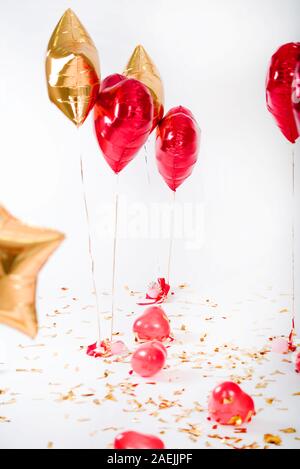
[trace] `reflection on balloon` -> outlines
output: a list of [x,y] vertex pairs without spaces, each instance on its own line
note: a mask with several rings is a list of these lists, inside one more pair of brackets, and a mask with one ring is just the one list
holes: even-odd
[[154,341],[152,342],[148,342],[140,346],[134,353],[131,360],[131,364],[134,371],[138,374],[143,377],[150,377],[154,375],[160,371],[163,367],[165,363],[167,356],[167,352],[164,346],[159,342]]
[[127,431],[123,432],[116,436],[114,443],[114,449],[164,449],[165,447],[163,441],[159,438],[153,435],[149,435],[134,431]]
[[208,407],[210,418],[219,423],[225,425],[240,425],[249,422],[255,413],[254,403],[251,397],[247,394],[234,382],[224,382],[217,386],[212,392],[209,398]]
[[123,73],[127,77],[136,79],[146,85],[152,96],[154,105],[154,109],[152,131],[163,117],[164,107],[164,95],[163,84],[158,70],[150,57],[142,45],[138,45],[134,50]]
[[279,127],[283,134],[291,143],[295,143],[299,135],[294,117],[292,99],[292,86],[295,70],[300,57],[300,42],[296,43],[289,43],[282,46],[278,49],[272,57],[268,72],[266,83],[266,93],[267,107],[275,119]]
[[153,101],[147,88],[137,80],[124,78],[119,75],[113,75],[106,78],[102,90],[99,94],[95,107],[95,129],[99,145],[107,162],[115,173],[119,173],[136,155],[139,150],[146,141],[150,133],[152,124],[153,114]]
[[57,248],[64,238],[63,234],[49,229],[31,227],[24,224],[15,218],[6,210],[0,204],[0,322],[9,326],[15,328],[28,335],[29,337],[34,338],[38,331],[38,327],[36,307],[36,289],[38,276],[39,272],[50,256]]
[[169,320],[165,313],[163,309],[157,306],[151,306],[145,310],[143,314],[134,322],[133,329],[137,339],[140,341],[146,341],[153,340],[164,341],[170,337],[170,325]]
[[156,147],[156,156],[158,168],[160,173],[171,190],[174,191],[183,183],[186,178],[190,176],[196,163],[198,155],[200,139],[200,131],[196,121],[191,112],[182,106],[178,106],[170,110],[159,124],[157,128]]
[[294,113],[294,117],[296,122],[298,133],[299,136],[300,134],[300,53],[299,55],[298,62],[295,70],[293,82],[292,87],[292,104]]
[[54,31],[49,41],[46,62],[46,75],[48,87],[49,98],[76,126],[80,126],[84,122],[95,103],[99,91],[100,81],[100,68],[97,50],[91,38],[78,18],[72,10],[68,9],[61,18]]

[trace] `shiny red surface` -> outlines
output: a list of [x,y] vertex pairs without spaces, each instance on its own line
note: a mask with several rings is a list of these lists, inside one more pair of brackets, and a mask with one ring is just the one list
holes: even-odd
[[156,147],[156,156],[158,168],[160,173],[171,190],[175,191],[192,172],[197,159],[199,149],[200,137],[200,130],[195,119],[190,111],[182,106],[178,106],[170,110],[165,116],[159,124],[157,128]]
[[133,330],[139,340],[155,340],[162,341],[170,337],[170,325],[169,320],[162,308],[155,306],[151,306],[145,310],[143,314],[135,321],[133,326]]
[[299,135],[293,111],[292,94],[292,86],[295,70],[300,58],[300,42],[296,43],[289,43],[282,46],[278,49],[272,57],[268,72],[266,83],[266,97],[268,110],[271,112],[284,136],[291,142],[295,143]]
[[114,444],[114,449],[164,449],[165,447],[163,441],[159,438],[155,436],[132,431],[121,432],[115,439]]
[[102,91],[107,88],[111,87],[126,79],[127,78],[123,75],[119,74],[114,74],[106,77],[101,83],[101,91]]
[[147,342],[139,347],[134,353],[131,360],[131,364],[134,371],[138,374],[143,377],[150,377],[154,375],[160,371],[163,367],[165,363],[167,355],[167,351],[161,342]]
[[298,132],[298,135],[300,135],[300,57],[299,57],[297,66],[294,73],[294,77],[292,87],[292,103],[294,115],[295,120]]
[[119,173],[136,155],[139,150],[146,141],[151,131],[153,116],[153,101],[149,91],[142,83],[134,79],[128,79],[116,74],[106,78],[103,83],[95,107],[94,116],[96,133],[99,145],[107,162],[115,173]]
[[[250,421],[253,414],[255,414],[255,409],[253,399],[247,394],[235,383],[227,381],[229,382],[224,382],[216,387],[212,392],[209,398],[208,407],[210,418],[219,423],[225,425],[239,425]],[[240,422],[236,419],[240,417]]]
[[300,354],[299,352],[296,356],[295,365],[295,371],[298,373],[300,373]]

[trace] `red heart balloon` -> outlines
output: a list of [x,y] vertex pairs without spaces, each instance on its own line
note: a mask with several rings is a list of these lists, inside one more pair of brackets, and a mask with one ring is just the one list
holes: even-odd
[[142,341],[155,340],[162,341],[167,339],[170,335],[170,325],[169,320],[165,313],[163,309],[157,306],[153,306],[146,309],[140,317],[136,319],[133,326],[133,330],[137,338]]
[[96,135],[101,149],[107,162],[115,173],[119,173],[134,157],[142,146],[146,141],[151,131],[153,116],[153,101],[150,93],[145,85],[134,79],[128,79],[117,74],[106,78],[103,83],[95,105],[94,115]]
[[300,354],[299,352],[296,356],[295,365],[295,371],[298,373],[300,373]]
[[134,371],[138,374],[143,377],[150,377],[154,375],[160,371],[163,367],[165,363],[167,355],[167,351],[161,342],[152,341],[154,342],[148,342],[140,346],[134,353],[131,360],[131,364]]
[[252,415],[255,415],[255,409],[253,399],[240,388],[236,383],[230,382],[224,382],[217,386],[212,392],[209,399],[208,407],[210,418],[223,425],[239,425],[251,421]]
[[292,102],[294,114],[294,117],[296,122],[298,133],[299,136],[300,134],[300,57],[299,57],[297,66],[295,70],[293,82],[292,87]]
[[107,88],[111,87],[115,85],[121,81],[125,80],[127,78],[123,75],[119,74],[112,74],[105,78],[101,83],[101,91],[102,91]]
[[165,447],[163,441],[159,438],[155,436],[141,433],[133,431],[126,431],[116,436],[114,443],[114,449],[164,449]]
[[178,106],[170,110],[165,116],[159,124],[157,128],[156,147],[156,156],[158,168],[160,173],[171,190],[175,191],[183,183],[186,178],[190,176],[197,160],[200,140],[200,130],[194,117],[190,111],[182,106]]
[[300,58],[300,42],[295,43],[289,43],[282,46],[278,49],[272,57],[268,72],[266,84],[266,97],[268,110],[271,112],[283,134],[293,144],[299,136],[293,112],[292,95],[292,86],[295,70]]

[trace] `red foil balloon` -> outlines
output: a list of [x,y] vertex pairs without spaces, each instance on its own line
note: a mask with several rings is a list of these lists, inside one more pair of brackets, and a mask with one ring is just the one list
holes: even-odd
[[219,423],[225,425],[240,425],[249,422],[255,413],[255,409],[253,399],[240,388],[236,383],[230,382],[224,382],[217,386],[212,392],[209,399],[208,407],[210,418]]
[[300,354],[299,352],[296,356],[295,363],[295,371],[298,373],[300,373]]
[[163,309],[157,306],[151,306],[145,310],[143,314],[135,321],[133,326],[133,330],[138,340],[142,341],[146,341],[153,340],[163,341],[169,338],[170,334],[170,325],[169,320],[165,313]]
[[94,114],[96,135],[101,149],[107,162],[115,173],[119,173],[134,157],[142,146],[146,141],[151,131],[153,116],[153,101],[150,93],[145,85],[134,79],[128,79],[116,74],[106,78],[103,83],[95,107]]
[[167,355],[167,351],[161,342],[157,342],[148,342],[140,346],[134,353],[131,360],[131,364],[134,371],[138,374],[143,377],[150,377],[154,375],[160,371],[163,367],[165,363]]
[[300,57],[297,66],[295,70],[293,82],[292,87],[292,102],[293,110],[298,132],[298,135],[300,135]]
[[118,74],[112,74],[114,75],[110,75],[103,80],[101,84],[101,91],[102,91],[107,88],[111,87],[115,85],[121,81],[125,80],[126,78],[125,76]]
[[272,57],[268,72],[266,84],[266,97],[268,110],[271,112],[284,136],[293,144],[299,136],[299,131],[297,128],[293,110],[292,97],[292,86],[295,70],[300,58],[300,42],[296,43],[289,43],[282,46],[278,49]]
[[155,436],[141,433],[133,431],[127,431],[123,432],[116,436],[114,443],[114,449],[164,449],[165,447],[163,441],[159,438]]
[[171,190],[175,191],[183,183],[186,178],[190,176],[197,159],[199,149],[200,137],[200,130],[195,119],[190,111],[182,106],[178,106],[170,110],[165,116],[159,124],[157,128],[156,147],[156,156],[158,168],[160,173]]

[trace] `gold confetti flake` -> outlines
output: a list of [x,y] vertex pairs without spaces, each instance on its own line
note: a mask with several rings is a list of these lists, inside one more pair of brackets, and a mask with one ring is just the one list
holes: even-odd
[[197,400],[196,402],[195,400],[194,405],[195,406],[193,410],[197,412],[203,412],[205,409],[200,404]]
[[19,368],[15,370],[17,371],[15,372],[21,372],[36,373],[43,373],[43,370],[41,369],[27,369]]
[[280,429],[280,431],[287,434],[296,433],[296,429],[292,427],[287,427],[289,428]]
[[127,402],[131,407],[131,409],[124,409],[124,412],[143,412],[146,410],[143,408],[143,404],[139,402],[139,401],[135,399],[132,399],[127,401]]
[[113,393],[111,392],[110,392],[103,398],[106,400],[108,400],[117,402],[117,400]]
[[258,383],[255,387],[257,389],[263,389],[267,387],[268,386],[268,382],[262,382]]
[[173,395],[176,396],[182,395],[185,391],[185,390],[183,387],[182,389],[176,390],[173,392]]
[[73,391],[71,390],[66,394],[62,394],[58,400],[61,401],[71,401],[75,399],[75,395]]
[[162,399],[159,405],[159,409],[165,409],[173,407],[178,405],[177,401],[171,401],[167,399]]
[[202,433],[198,425],[196,424],[188,424],[188,427],[186,428],[179,428],[179,431],[185,433],[189,434],[192,437],[197,438],[201,436],[202,434]]
[[274,400],[275,401],[277,400],[274,398],[265,398],[265,402],[270,405],[273,404]]
[[264,442],[268,444],[273,444],[278,446],[281,445],[282,441],[280,437],[276,435],[270,434],[264,434]]
[[178,357],[181,361],[183,363],[189,362],[190,360],[188,359],[187,352],[183,351]]
[[234,433],[240,434],[245,433],[247,433],[247,428],[244,428],[238,427],[234,429]]
[[5,417],[4,416],[0,416],[0,423],[10,423],[11,421]]

